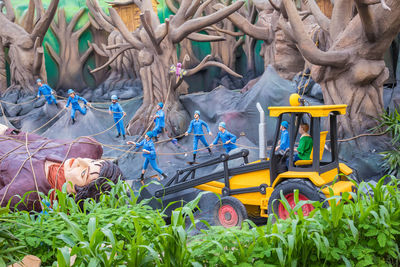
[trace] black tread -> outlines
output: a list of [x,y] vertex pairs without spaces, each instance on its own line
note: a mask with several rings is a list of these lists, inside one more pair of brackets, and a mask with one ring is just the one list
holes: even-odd
[[241,201],[234,197],[228,196],[224,196],[226,197],[223,197],[215,203],[213,211],[213,216],[215,225],[217,225],[221,226],[221,224],[218,218],[218,211],[221,206],[225,204],[231,205],[236,211],[238,215],[239,219],[237,225],[235,226],[241,226],[242,222],[247,219],[248,219],[247,211],[245,207]]
[[[273,212],[273,208],[272,206],[275,199],[280,199],[280,191],[282,190],[284,195],[292,192],[296,189],[298,189],[300,193],[304,195],[311,200],[315,201],[324,202],[323,207],[326,208],[330,205],[324,200],[327,199],[320,189],[313,184],[310,180],[306,179],[286,179],[277,185],[271,195],[268,205],[268,211],[269,217],[274,217]],[[274,205],[275,209],[280,201],[276,200]]]

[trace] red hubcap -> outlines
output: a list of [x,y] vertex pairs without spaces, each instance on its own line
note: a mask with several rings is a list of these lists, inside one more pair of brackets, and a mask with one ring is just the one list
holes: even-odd
[[[278,210],[279,214],[278,214],[281,219],[285,219],[289,218],[289,213],[285,208],[284,206],[280,201],[279,204]],[[294,208],[296,204],[295,202],[294,193],[290,193],[291,194],[287,194],[285,197],[289,204],[292,209]],[[310,215],[309,214],[314,208],[312,204],[306,204],[302,206],[303,215],[306,216]],[[309,200],[308,198],[301,194],[299,194],[299,201],[305,201]]]
[[237,225],[238,221],[238,215],[235,209],[230,205],[224,205],[219,209],[218,213],[218,217],[221,224],[223,226],[227,228],[232,227]]

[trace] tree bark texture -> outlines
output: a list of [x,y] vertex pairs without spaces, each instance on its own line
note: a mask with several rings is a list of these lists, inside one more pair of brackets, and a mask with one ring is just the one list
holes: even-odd
[[[378,2],[366,3],[362,0],[354,0],[359,14],[350,19],[348,24],[336,22],[343,20],[348,15],[335,11],[335,8],[342,8],[341,3],[349,4],[343,0],[335,1],[332,19],[328,21],[331,41],[331,45],[327,51],[322,51],[315,46],[310,38],[304,37],[304,26],[301,22],[293,3],[289,0],[283,0],[287,11],[290,24],[298,46],[306,60],[313,64],[311,71],[313,79],[322,85],[325,104],[348,104],[347,115],[339,117],[339,129],[342,137],[354,136],[366,132],[377,124],[377,120],[383,109],[383,84],[389,76],[383,60],[384,54],[400,30],[400,2],[396,0],[386,1],[391,11]],[[336,29],[331,29],[333,24]]]
[[58,80],[56,88],[59,89],[67,89],[72,88],[78,92],[87,87],[83,77],[83,67],[87,60],[93,50],[91,46],[81,55],[79,51],[79,42],[80,36],[90,27],[90,22],[87,22],[83,27],[78,30],[74,31],[75,27],[85,10],[83,7],[74,15],[68,24],[66,20],[65,10],[63,9],[58,10],[58,23],[53,21],[50,27],[57,39],[59,44],[59,54],[57,54],[53,48],[47,43],[45,44],[51,56],[58,66],[59,71]]
[[[175,74],[169,72],[170,66],[178,64],[177,51],[177,44],[181,43],[185,38],[196,41],[220,41],[222,37],[198,34],[197,32],[218,22],[240,8],[245,2],[239,1],[224,9],[205,16],[196,16],[196,12],[208,5],[210,1],[202,3],[198,0],[193,1],[182,0],[176,14],[161,24],[157,15],[154,11],[150,0],[138,1],[134,0],[135,4],[142,10],[141,18],[142,26],[132,33],[128,29],[114,9],[109,8],[110,18],[103,16],[102,22],[107,21],[120,32],[132,50],[136,50],[138,54],[139,72],[143,87],[143,103],[128,125],[128,133],[132,135],[141,134],[146,130],[152,129],[152,117],[155,113],[158,102],[163,102],[166,116],[166,129],[170,136],[178,136],[186,131],[190,118],[179,100],[179,92],[184,92],[187,85],[183,79],[177,79]],[[208,61],[210,54],[195,68],[187,70],[187,77],[208,66],[217,66],[234,75],[240,76],[222,64],[214,61]],[[115,46],[121,51],[127,46],[123,43]],[[98,11],[94,17],[99,17]]]
[[7,83],[6,68],[5,49],[2,43],[1,37],[0,39],[0,94],[2,94],[7,88]]
[[[42,46],[43,39],[56,12],[59,0],[52,0],[47,11],[43,14],[39,11],[37,17],[38,20],[32,28],[33,20],[33,14],[34,10],[31,1],[25,21],[30,23],[25,23],[26,29],[15,23],[15,17],[10,0],[5,0],[6,14],[0,13],[0,36],[5,46],[9,48],[8,56],[10,59],[11,85],[3,94],[10,92],[16,91],[21,94],[30,94],[36,91],[35,84],[37,78],[47,79],[44,64],[44,50]],[[40,1],[34,1],[36,10],[42,9]]]

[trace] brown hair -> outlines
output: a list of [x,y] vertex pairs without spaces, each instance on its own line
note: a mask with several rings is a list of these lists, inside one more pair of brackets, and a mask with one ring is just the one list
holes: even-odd
[[306,123],[301,123],[300,126],[306,134],[307,132],[308,134],[309,129],[309,125]]

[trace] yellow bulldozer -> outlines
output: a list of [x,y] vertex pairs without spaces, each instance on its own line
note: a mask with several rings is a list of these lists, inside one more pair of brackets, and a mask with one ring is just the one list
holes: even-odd
[[[352,172],[351,168],[339,162],[338,156],[337,117],[346,113],[346,105],[333,105],[301,106],[299,97],[295,95],[290,98],[291,106],[269,107],[269,116],[277,118],[277,124],[271,149],[268,157],[265,136],[265,126],[264,111],[258,102],[257,107],[260,113],[259,136],[259,154],[260,160],[253,162],[248,162],[249,151],[245,149],[238,153],[232,154],[223,154],[218,157],[199,164],[178,170],[175,176],[170,179],[164,188],[155,192],[155,196],[159,198],[171,194],[193,187],[205,191],[213,192],[220,195],[221,199],[215,203],[214,214],[215,223],[226,227],[239,226],[243,220],[249,217],[256,218],[266,218],[274,212],[281,218],[286,219],[290,214],[279,200],[282,192],[291,207],[295,207],[295,200],[294,189],[299,191],[299,200],[309,200],[323,202],[329,195],[329,188],[333,189],[334,195],[340,195],[344,192],[354,191],[354,184],[347,178]],[[296,142],[299,138],[299,127],[302,121],[307,121],[310,126],[310,134],[313,144],[310,160],[298,160],[294,162],[294,150]],[[280,125],[285,117],[289,122],[289,148],[283,153],[275,153],[281,133]],[[223,164],[223,170],[199,177],[196,176],[196,170],[216,164]],[[229,167],[230,160],[243,158],[243,163],[237,167]],[[310,204],[305,204],[302,208],[304,215],[308,215],[314,207]],[[324,153],[328,137],[331,150]],[[322,129],[324,124],[326,129]],[[329,205],[326,201],[325,205]]]

